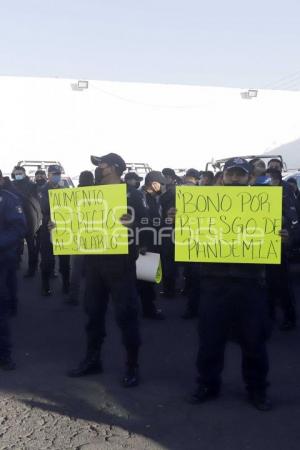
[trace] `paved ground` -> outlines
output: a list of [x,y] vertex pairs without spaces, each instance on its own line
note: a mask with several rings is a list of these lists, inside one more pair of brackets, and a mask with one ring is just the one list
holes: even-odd
[[184,321],[179,317],[184,307],[184,299],[180,297],[170,300],[162,300],[161,304],[168,316],[165,322],[142,321],[143,339],[144,343],[141,360],[142,383],[138,388],[126,390],[118,384],[123,371],[123,356],[119,333],[109,313],[108,322],[108,336],[103,357],[105,374],[80,379],[70,379],[65,376],[66,370],[78,362],[84,351],[84,317],[81,307],[71,307],[63,304],[58,280],[53,284],[57,294],[51,298],[42,298],[39,294],[39,279],[31,280],[21,280],[19,316],[13,320],[15,347],[14,355],[18,366],[16,372],[0,372],[0,449],[57,449],[104,450],[108,449],[237,450],[284,450],[298,450],[300,446],[300,357],[299,353],[300,335],[299,330],[284,334],[276,329],[270,342],[272,394],[274,410],[266,414],[255,410],[245,402],[245,396],[240,376],[240,357],[238,347],[233,344],[228,345],[227,358],[222,397],[218,400],[201,406],[190,406],[185,401],[186,395],[193,389],[196,374],[194,365],[197,347],[196,322]]

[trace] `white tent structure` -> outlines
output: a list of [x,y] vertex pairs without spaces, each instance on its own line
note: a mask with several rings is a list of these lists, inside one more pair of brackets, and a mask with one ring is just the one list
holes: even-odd
[[0,77],[0,169],[9,173],[18,160],[59,160],[69,174],[76,175],[82,170],[91,168],[89,156],[93,154],[100,155],[110,152],[120,153],[127,162],[144,162],[159,170],[166,166],[175,168],[186,167],[204,168],[205,163],[213,158],[237,155],[261,153],[298,139],[300,135],[300,92],[261,90],[250,92],[255,97],[247,98],[248,89],[239,89],[176,85],[168,85],[81,80],[13,77]]

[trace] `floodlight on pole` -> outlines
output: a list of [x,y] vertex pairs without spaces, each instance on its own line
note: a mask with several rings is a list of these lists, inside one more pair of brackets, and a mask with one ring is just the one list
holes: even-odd
[[89,82],[86,80],[79,80],[78,83],[78,88],[81,89],[88,89],[89,85]]
[[86,80],[79,80],[75,83],[71,83],[71,87],[73,91],[80,91],[87,90],[89,87],[89,82]]
[[256,89],[249,89],[246,91],[244,91],[240,93],[242,99],[248,99],[250,100],[257,97],[258,95],[258,90]]

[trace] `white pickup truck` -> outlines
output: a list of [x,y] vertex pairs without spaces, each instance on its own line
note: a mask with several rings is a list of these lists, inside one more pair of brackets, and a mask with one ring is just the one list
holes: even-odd
[[74,187],[74,184],[72,180],[69,176],[65,174],[65,171],[62,165],[59,161],[51,161],[31,160],[25,160],[17,162],[19,163],[16,164],[25,168],[26,172],[30,179],[34,180],[35,172],[38,170],[45,170],[47,174],[48,167],[51,165],[59,165],[61,168],[62,176],[61,176],[64,187],[68,188],[69,187]]

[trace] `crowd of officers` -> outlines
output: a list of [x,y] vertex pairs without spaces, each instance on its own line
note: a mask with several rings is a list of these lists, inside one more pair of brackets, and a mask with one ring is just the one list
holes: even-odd
[[[56,261],[62,281],[62,291],[66,304],[77,305],[81,291],[84,295],[84,305],[87,316],[85,358],[67,375],[76,377],[102,372],[101,351],[105,336],[105,317],[109,298],[112,302],[116,319],[121,332],[126,354],[126,370],[122,382],[125,387],[133,387],[139,384],[139,351],[141,343],[139,321],[139,311],[141,306],[143,317],[152,320],[165,320],[165,315],[156,305],[157,290],[155,283],[136,279],[136,259],[149,251],[159,253],[162,261],[163,277],[160,295],[173,299],[178,293],[180,273],[184,281],[180,291],[187,299],[182,319],[198,318],[199,347],[197,360],[198,384],[190,399],[191,403],[201,403],[220,395],[225,346],[228,339],[232,339],[240,345],[242,353],[242,374],[251,403],[259,410],[269,410],[271,405],[267,395],[269,365],[266,344],[278,306],[281,310],[282,320],[280,328],[286,331],[296,327],[295,297],[290,272],[291,258],[297,258],[300,235],[298,223],[300,211],[300,196],[295,178],[286,182],[282,180],[282,162],[277,159],[270,159],[267,166],[262,159],[256,158],[249,162],[238,157],[227,160],[222,171],[215,173],[188,169],[183,177],[179,177],[172,168],[149,172],[144,179],[134,172],[126,173],[126,164],[121,156],[111,153],[100,157],[92,156],[91,161],[96,167],[95,172],[83,171],[80,175],[78,187],[127,183],[128,213],[120,218],[124,226],[139,230],[139,242],[130,243],[128,255],[53,256],[51,230],[55,225],[50,221],[49,189],[62,189],[61,166],[50,165],[47,172],[37,169],[34,181],[29,179],[23,167],[17,165],[13,170],[11,179],[0,174],[0,367],[9,371],[15,367],[11,354],[9,317],[18,313],[17,273],[26,242],[28,258],[24,278],[33,278],[39,271],[41,279],[41,295],[47,297],[52,295],[51,280],[57,276]],[[282,260],[280,265],[204,263],[176,263],[174,259],[174,244],[172,237],[176,217],[175,194],[177,185],[200,186],[243,186],[252,185],[283,186],[283,225],[280,233],[282,240]],[[159,231],[164,226],[161,240],[151,230]]]

